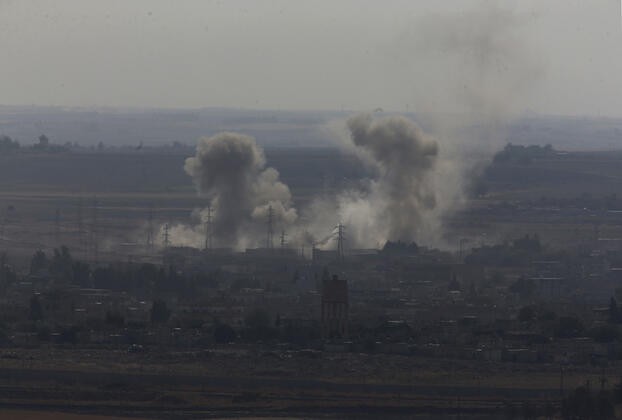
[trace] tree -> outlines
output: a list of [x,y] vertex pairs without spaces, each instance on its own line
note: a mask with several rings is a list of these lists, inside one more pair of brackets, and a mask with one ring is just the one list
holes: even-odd
[[330,274],[327,267],[326,266],[323,270],[321,278],[322,284],[325,282],[330,280]]
[[266,310],[259,308],[255,308],[248,313],[245,318],[245,325],[250,328],[264,328],[270,326],[270,318],[268,313]]
[[237,335],[234,329],[228,325],[223,323],[218,323],[215,327],[213,332],[214,340],[218,343],[227,343],[231,342],[235,340]]
[[618,307],[616,299],[613,297],[611,297],[609,307],[609,322],[612,323],[618,323],[620,320],[620,316]]
[[73,282],[73,263],[72,258],[68,249],[66,246],[62,246],[60,249],[56,248],[50,264],[50,271],[56,278],[65,282]]
[[30,267],[30,273],[33,274],[43,269],[47,268],[49,263],[46,254],[41,250],[37,250],[33,256],[31,260]]
[[530,299],[534,294],[536,289],[536,285],[534,280],[525,278],[521,276],[518,280],[510,285],[509,290],[510,292],[518,294],[521,299],[524,300]]
[[90,267],[87,263],[79,261],[75,261],[72,266],[73,279],[72,283],[76,285],[83,287],[92,287],[92,283]]
[[561,338],[569,338],[576,337],[583,332],[584,328],[580,320],[574,317],[566,316],[558,318],[557,324],[554,329],[555,335]]
[[15,141],[10,137],[5,135],[0,135],[0,153],[8,153],[13,152],[17,150],[19,150],[20,146],[19,142]]
[[151,310],[151,323],[166,323],[170,317],[171,313],[166,303],[162,300],[157,300],[153,302]]
[[49,144],[49,138],[44,134],[43,134],[38,137],[39,143],[35,145],[36,148],[45,150],[46,149],[48,148]]
[[114,327],[121,328],[125,325],[125,318],[120,313],[112,311],[107,311],[105,320],[106,324],[110,325]]
[[523,323],[527,323],[529,324],[534,321],[536,317],[536,313],[533,307],[531,306],[525,306],[520,309],[518,316],[518,320]]
[[274,328],[269,314],[265,309],[257,308],[250,311],[245,318],[245,324],[247,328],[244,332],[247,338],[251,340],[263,340],[275,338],[278,334],[277,330]]
[[455,275],[456,274],[454,274],[448,286],[448,291],[461,291],[461,286]]
[[43,320],[43,310],[38,296],[37,295],[33,295],[30,300],[30,304],[29,319],[33,321],[39,321]]
[[590,336],[597,342],[602,343],[610,343],[616,340],[621,336],[616,326],[608,324],[605,325],[601,325],[592,329],[590,332]]
[[593,393],[587,386],[581,386],[576,389],[562,401],[562,418],[567,419],[611,419],[616,418],[615,413],[615,409],[611,400],[611,396],[607,392]]

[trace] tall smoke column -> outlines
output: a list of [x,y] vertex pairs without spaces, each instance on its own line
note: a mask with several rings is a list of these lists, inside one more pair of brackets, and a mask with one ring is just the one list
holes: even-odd
[[364,114],[349,118],[348,124],[353,144],[359,149],[364,151],[378,171],[379,177],[372,187],[372,191],[367,199],[373,207],[377,207],[381,220],[377,223],[386,223],[384,239],[413,241],[424,212],[435,207],[435,197],[427,176],[433,168],[438,154],[438,144],[426,135],[416,124],[404,117],[388,117],[374,121],[370,115]]
[[200,139],[198,143],[195,156],[186,159],[184,168],[187,174],[191,176],[201,196],[206,197],[215,211],[215,218],[213,226],[213,236],[222,244],[235,246],[238,242],[240,229],[253,218],[260,218],[269,206],[273,207],[275,218],[286,223],[292,223],[297,217],[295,209],[291,208],[291,195],[288,186],[279,181],[279,173],[272,168],[265,168],[266,160],[263,152],[252,137],[235,133],[226,132]]

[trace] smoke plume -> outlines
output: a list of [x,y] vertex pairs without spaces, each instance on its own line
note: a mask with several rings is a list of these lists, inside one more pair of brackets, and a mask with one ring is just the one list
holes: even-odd
[[[196,155],[185,160],[185,172],[192,177],[200,195],[208,200],[214,214],[213,233],[214,239],[222,246],[237,246],[244,230],[253,230],[249,223],[253,218],[258,219],[267,218],[268,208],[272,208],[275,223],[293,223],[297,217],[296,211],[291,205],[291,195],[288,186],[279,181],[279,173],[274,168],[267,168],[264,153],[252,137],[235,133],[221,133],[213,136],[200,139],[196,149]],[[206,219],[206,210],[203,210],[203,219]]]
[[359,115],[349,119],[348,124],[353,144],[368,154],[376,168],[379,175],[377,180],[372,186],[376,201],[374,205],[378,210],[382,220],[386,220],[386,231],[387,239],[413,240],[416,234],[417,226],[422,222],[422,214],[435,206],[435,197],[426,177],[433,167],[438,153],[438,144],[424,134],[420,128],[411,121],[403,117],[390,117],[374,121],[370,115]]

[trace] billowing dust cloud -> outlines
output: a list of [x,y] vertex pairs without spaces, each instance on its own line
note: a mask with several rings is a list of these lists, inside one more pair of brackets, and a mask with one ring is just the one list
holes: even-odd
[[[254,219],[265,219],[271,206],[275,223],[290,224],[296,220],[297,214],[291,203],[291,194],[289,188],[279,180],[279,173],[274,168],[267,168],[264,153],[252,137],[235,133],[221,133],[213,136],[200,139],[197,146],[195,156],[186,159],[184,170],[191,176],[200,195],[206,198],[213,211],[213,239],[221,246],[238,246],[240,242],[257,225],[249,223]],[[207,208],[202,212],[202,220],[206,218]],[[243,241],[248,244],[248,237]]]
[[348,131],[343,140],[344,153],[356,155],[368,168],[368,177],[354,182],[332,195],[317,196],[310,204],[301,210],[301,218],[306,224],[305,229],[315,237],[317,248],[330,249],[335,247],[335,240],[326,240],[326,234],[338,223],[345,224],[347,248],[381,248],[387,240],[415,241],[428,244],[433,243],[440,230],[440,225],[444,207],[439,207],[435,181],[440,150],[437,141],[427,134],[412,120],[402,116],[374,117],[370,114],[359,114],[348,119],[345,125]]
[[436,142],[424,134],[422,130],[411,121],[403,117],[391,117],[374,121],[370,115],[359,115],[349,119],[348,124],[353,144],[369,155],[379,174],[378,178],[373,186],[375,197],[374,206],[378,209],[381,218],[386,224],[386,240],[414,240],[418,226],[421,222],[423,213],[435,206],[435,195],[428,182],[427,174],[433,169],[438,152],[438,146]]
[[[411,91],[418,122],[426,129],[425,134],[411,119],[400,117],[373,118],[369,115],[359,115],[348,119],[347,147],[369,165],[372,175],[366,179],[354,181],[332,195],[318,196],[302,209],[300,219],[292,206],[289,188],[281,182],[277,171],[265,167],[265,157],[252,138],[238,134],[224,133],[199,141],[196,156],[187,160],[185,169],[214,210],[214,240],[222,246],[262,245],[265,237],[265,222],[270,205],[281,225],[290,229],[289,242],[292,246],[334,248],[334,226],[341,222],[346,226],[347,247],[382,247],[387,240],[402,240],[443,247],[455,245],[455,238],[444,237],[443,219],[467,203],[465,191],[491,157],[493,151],[504,145],[507,124],[527,107],[526,94],[535,87],[543,72],[542,63],[537,49],[529,40],[525,17],[514,13],[511,8],[483,1],[464,11],[427,15],[415,21],[392,46],[386,47],[387,58],[403,63],[404,89]],[[180,235],[188,239],[187,243],[200,242],[200,228]],[[199,218],[205,222],[206,211],[202,211]],[[437,142],[426,133],[432,133]]]

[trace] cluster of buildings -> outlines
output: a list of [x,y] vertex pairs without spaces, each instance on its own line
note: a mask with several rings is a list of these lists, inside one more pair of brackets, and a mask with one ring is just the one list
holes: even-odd
[[[195,249],[168,248],[164,260],[166,264],[150,268],[140,263],[116,263],[108,272],[141,282],[142,287],[124,288],[122,284],[107,288],[98,283],[97,288],[63,282],[46,273],[17,273],[10,282],[4,274],[0,279],[1,345],[12,346],[70,345],[75,346],[173,346],[204,347],[259,342],[277,347],[285,345],[336,351],[376,352],[480,360],[535,363],[590,363],[622,357],[617,319],[613,319],[616,301],[622,302],[622,247],[604,240],[588,251],[560,254],[547,253],[538,247],[525,251],[520,240],[511,247],[473,250],[471,259],[440,251],[394,244],[381,251],[351,250],[345,255],[316,251],[310,261],[288,249],[263,249],[237,253],[227,250],[200,251]],[[519,263],[503,254],[526,251]],[[149,273],[160,273],[161,279],[155,282]],[[91,267],[91,276],[97,276],[96,267]],[[154,313],[162,307],[164,314]]]

